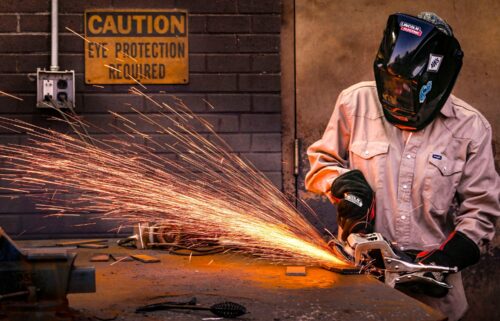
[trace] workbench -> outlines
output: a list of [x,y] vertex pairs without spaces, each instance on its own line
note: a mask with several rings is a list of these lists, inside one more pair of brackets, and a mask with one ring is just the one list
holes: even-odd
[[[199,304],[206,306],[225,301],[231,301],[244,305],[249,312],[239,320],[268,320],[272,321],[293,320],[343,320],[348,321],[371,320],[404,321],[419,320],[446,320],[443,315],[427,306],[387,286],[370,276],[364,275],[343,275],[318,268],[307,268],[307,276],[286,276],[285,267],[246,256],[234,254],[222,254],[194,257],[172,255],[160,250],[136,250],[116,246],[116,240],[109,240],[110,247],[105,249],[77,249],[76,265],[81,266],[93,265],[96,269],[96,293],[78,294],[68,294],[70,306],[75,312],[76,320],[215,320],[210,311],[159,311],[136,315],[135,309],[143,305],[165,301],[188,301],[195,296]],[[160,258],[161,262],[148,264],[137,261],[105,262],[88,262],[95,253],[132,254],[144,253]],[[48,241],[21,241],[17,243],[22,247],[48,245],[56,242]]]

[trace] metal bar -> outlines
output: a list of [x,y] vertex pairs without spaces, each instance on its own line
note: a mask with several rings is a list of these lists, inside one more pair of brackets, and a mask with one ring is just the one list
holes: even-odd
[[20,292],[16,292],[8,294],[0,295],[0,300],[11,298],[27,295],[29,295],[30,292],[28,291],[18,291]]
[[300,154],[300,142],[298,138],[294,140],[294,175],[297,176],[299,175]]

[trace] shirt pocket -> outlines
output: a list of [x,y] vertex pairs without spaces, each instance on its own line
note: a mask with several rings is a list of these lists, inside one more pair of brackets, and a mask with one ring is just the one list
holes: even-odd
[[361,170],[374,190],[381,186],[385,171],[387,155],[389,151],[389,142],[379,141],[356,141],[351,143],[350,150],[352,154],[350,160],[350,167],[353,169],[357,169]]
[[429,207],[434,213],[443,214],[447,213],[452,204],[453,198],[455,195],[458,184],[461,178],[463,169],[465,162],[458,159],[450,159],[441,154],[430,154],[425,173],[424,184],[422,194],[425,201],[429,202]]

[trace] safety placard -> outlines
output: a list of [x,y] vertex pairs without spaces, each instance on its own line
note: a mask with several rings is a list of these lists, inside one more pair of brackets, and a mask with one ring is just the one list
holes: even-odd
[[188,49],[188,13],[184,10],[101,10],[85,10],[85,83],[90,84],[183,84],[188,83],[189,76]]

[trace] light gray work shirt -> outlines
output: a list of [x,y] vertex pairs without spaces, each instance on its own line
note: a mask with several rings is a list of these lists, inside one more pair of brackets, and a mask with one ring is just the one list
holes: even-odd
[[[328,196],[333,202],[330,190],[333,179],[352,169],[360,169],[376,194],[376,210],[375,229],[403,250],[431,250],[439,247],[453,230],[461,231],[480,246],[492,239],[495,233],[495,222],[500,213],[500,178],[495,169],[491,141],[491,127],[485,118],[475,109],[453,95],[449,97],[437,118],[423,129],[415,132],[406,132],[394,126],[385,119],[377,94],[375,82],[361,82],[343,91],[339,96],[331,118],[321,139],[310,146],[307,152],[311,167],[306,177],[305,183],[307,190]],[[448,279],[456,287],[443,299],[422,298],[425,302],[442,310],[452,320],[460,318],[468,308],[460,276],[458,274]]]

